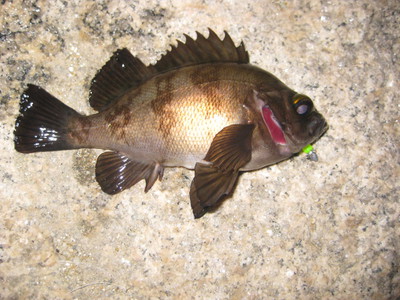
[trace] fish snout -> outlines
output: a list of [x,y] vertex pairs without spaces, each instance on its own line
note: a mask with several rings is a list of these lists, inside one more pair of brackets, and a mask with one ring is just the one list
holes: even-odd
[[314,115],[308,124],[307,127],[308,132],[309,136],[316,137],[318,137],[328,129],[328,127],[327,123],[324,118],[320,115]]

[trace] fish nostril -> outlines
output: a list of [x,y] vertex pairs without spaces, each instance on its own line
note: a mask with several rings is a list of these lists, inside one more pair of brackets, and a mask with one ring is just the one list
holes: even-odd
[[321,134],[326,131],[328,127],[326,121],[322,118],[314,118],[314,119],[310,121],[310,122],[307,126],[309,135],[312,136],[320,135]]
[[307,126],[308,128],[308,132],[310,136],[313,136],[314,135],[316,130],[318,126],[317,127],[318,123],[318,120],[315,119],[311,121]]

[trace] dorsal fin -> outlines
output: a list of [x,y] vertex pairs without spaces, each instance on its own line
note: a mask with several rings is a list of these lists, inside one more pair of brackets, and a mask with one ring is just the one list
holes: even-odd
[[110,59],[96,74],[91,83],[89,101],[90,105],[96,110],[101,111],[105,109],[111,103],[122,95],[128,90],[138,85],[142,82],[150,77],[155,73],[153,68],[145,66],[141,60],[135,57],[125,48],[116,51]]
[[249,62],[249,57],[248,53],[245,49],[243,42],[237,47],[236,47],[228,33],[225,30],[225,36],[222,41],[215,33],[215,32],[209,29],[209,37],[205,38],[202,34],[196,32],[197,36],[196,40],[194,40],[186,34],[186,43],[179,41],[177,46],[170,46],[173,48],[163,56],[161,58],[153,67],[159,72],[166,72],[170,70],[186,66],[209,63],[226,62],[244,63],[244,64]]
[[196,32],[197,36],[196,41],[186,34],[186,43],[178,41],[178,46],[172,46],[172,49],[162,56],[160,60],[153,65],[145,66],[141,60],[133,56],[126,48],[117,50],[106,64],[100,69],[91,82],[89,101],[90,105],[97,111],[103,111],[115,100],[122,96],[126,91],[139,85],[146,80],[158,73],[163,73],[175,69],[187,66],[209,63],[228,62],[245,64],[249,62],[249,56],[243,43],[236,47],[228,33],[226,31],[223,41],[209,28],[209,37],[205,38],[202,34]]

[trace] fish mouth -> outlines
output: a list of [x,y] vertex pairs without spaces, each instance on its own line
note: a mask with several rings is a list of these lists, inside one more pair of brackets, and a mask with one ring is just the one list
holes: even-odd
[[275,143],[281,145],[287,145],[287,142],[283,132],[282,128],[277,119],[272,111],[269,106],[265,105],[262,108],[262,114],[266,127],[267,127],[272,138]]

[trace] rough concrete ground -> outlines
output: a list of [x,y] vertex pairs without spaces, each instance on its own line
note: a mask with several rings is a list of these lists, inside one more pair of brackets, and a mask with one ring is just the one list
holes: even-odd
[[[327,1],[321,0],[287,1],[111,1],[5,1],[0,3],[0,165],[0,294],[2,299],[106,299],[396,299],[400,294],[399,259],[400,240],[399,175],[399,32],[400,6],[398,1]],[[319,110],[328,120],[330,129],[315,145],[320,158],[318,163],[310,162],[302,155],[273,166],[241,176],[236,192],[221,208],[199,220],[194,220],[190,208],[188,191],[193,172],[183,169],[168,169],[162,182],[156,184],[149,193],[143,194],[143,182],[116,197],[103,194],[94,178],[94,163],[100,151],[83,150],[25,155],[15,152],[13,144],[13,129],[20,95],[28,83],[38,84],[82,113],[93,113],[87,102],[90,80],[116,49],[126,47],[148,64],[154,62],[185,32],[194,37],[196,29],[206,35],[209,26],[222,36],[225,29],[236,42],[244,40],[252,63],[270,71],[294,89],[310,96]]]

